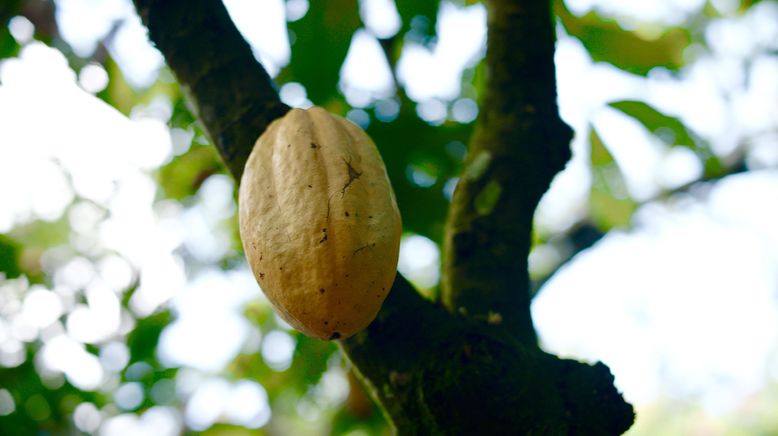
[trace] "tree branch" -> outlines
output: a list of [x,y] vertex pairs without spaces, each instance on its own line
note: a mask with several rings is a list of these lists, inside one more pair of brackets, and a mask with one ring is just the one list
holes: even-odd
[[445,260],[443,282],[443,301],[448,308],[474,318],[502,324],[525,343],[534,344],[536,340],[529,309],[529,283],[527,261],[534,210],[554,175],[563,168],[570,156],[569,143],[573,132],[559,119],[556,101],[553,22],[550,2],[529,0],[489,0],[488,8],[487,82],[475,133],[471,141],[467,162],[454,194],[445,240]]
[[[540,351],[534,343],[525,344],[501,327],[477,322],[449,312],[439,305],[422,298],[399,273],[394,284],[376,319],[367,329],[339,344],[401,434],[501,434],[507,431],[517,434],[617,434],[627,429],[632,421],[632,410],[613,387],[613,377],[603,364],[592,366],[556,358]],[[289,109],[279,101],[268,75],[254,60],[247,45],[242,41],[219,0],[134,0],[155,42],[182,84],[229,168],[239,181],[245,160],[255,141],[270,121]],[[512,164],[541,158],[540,168],[550,161],[560,167],[566,157],[531,157],[540,146],[527,147],[520,158],[505,152],[504,147],[479,146],[475,149],[494,154],[484,173],[503,183],[516,183],[507,176],[503,156]],[[529,168],[526,183],[534,199],[544,191],[547,180],[531,178],[549,171],[539,168]],[[510,203],[509,211],[530,205],[529,218],[535,203],[525,199],[517,204]],[[480,177],[475,177],[472,186],[485,185]],[[509,184],[504,192],[513,193],[514,185]],[[496,211],[504,209],[501,201]]]
[[613,386],[613,377],[605,365],[598,363],[592,366],[569,360],[562,360],[521,343],[504,329],[459,317],[422,298],[402,276],[398,276],[376,320],[365,330],[339,343],[373,397],[380,402],[400,435],[421,434],[599,434],[619,434],[627,430],[633,421],[633,411]]
[[196,116],[200,119],[231,173],[240,180],[246,160],[256,140],[271,121],[285,114],[290,109],[280,101],[272,81],[267,73],[257,62],[250,47],[242,37],[232,22],[226,9],[220,0],[201,0],[181,1],[159,0],[134,0],[137,10],[148,29],[150,38],[164,55],[168,64],[180,83]]

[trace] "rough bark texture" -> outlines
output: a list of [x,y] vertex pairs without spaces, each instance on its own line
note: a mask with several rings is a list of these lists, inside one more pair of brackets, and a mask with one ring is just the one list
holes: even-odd
[[[620,434],[632,424],[633,411],[613,387],[613,378],[605,364],[588,365],[556,358],[538,349],[529,315],[526,262],[532,213],[541,194],[568,157],[569,129],[559,121],[554,100],[553,37],[549,4],[532,0],[490,2],[489,84],[469,162],[458,189],[450,218],[445,306],[424,299],[399,274],[376,320],[364,331],[339,344],[400,434]],[[219,0],[134,0],[151,35],[182,84],[230,170],[238,181],[253,142],[270,121],[289,110],[277,98],[272,83],[238,34]]]
[[446,306],[471,318],[501,323],[526,344],[535,344],[535,334],[530,317],[527,263],[534,210],[554,175],[563,168],[570,156],[569,143],[573,132],[558,117],[553,56],[554,36],[550,1],[493,0],[488,2],[487,80],[475,133],[471,141],[465,169],[454,194],[446,233],[445,262],[443,281],[443,300]]

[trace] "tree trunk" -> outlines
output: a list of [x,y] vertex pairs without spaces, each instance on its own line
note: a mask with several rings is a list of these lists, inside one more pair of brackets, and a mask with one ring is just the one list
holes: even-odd
[[[527,262],[533,212],[540,198],[569,157],[570,129],[558,118],[553,57],[553,19],[549,2],[530,0],[488,0],[489,20],[486,90],[466,165],[452,201],[446,234],[442,302],[424,300],[400,274],[376,320],[364,331],[338,343],[400,434],[621,434],[633,423],[633,410],[614,388],[611,372],[601,362],[592,366],[551,356],[539,349],[530,316]],[[240,180],[244,164],[257,138],[270,122],[289,110],[279,100],[273,84],[235,28],[220,0],[134,0],[151,38],[165,56],[207,132],[236,180]]]

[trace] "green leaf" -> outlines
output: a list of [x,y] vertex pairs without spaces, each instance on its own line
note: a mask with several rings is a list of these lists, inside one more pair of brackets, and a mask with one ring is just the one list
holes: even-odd
[[19,45],[10,33],[8,26],[9,20],[20,13],[23,2],[22,0],[5,0],[0,3],[0,59],[14,56],[18,53]]
[[5,274],[6,278],[17,278],[21,273],[18,263],[21,246],[17,242],[10,238],[0,234],[0,272]]
[[16,41],[5,28],[0,28],[0,59],[6,58],[13,57],[17,55],[19,50],[19,46]]
[[290,369],[292,373],[292,378],[303,392],[310,386],[317,384],[326,370],[330,356],[335,352],[336,348],[335,344],[330,341],[323,341],[315,339],[299,334],[297,337],[297,344],[294,354],[293,363]]
[[672,28],[664,30],[658,36],[649,38],[642,37],[636,32],[624,30],[616,22],[604,19],[595,13],[591,12],[582,17],[577,17],[567,10],[561,1],[557,1],[555,10],[567,33],[579,39],[583,44],[595,62],[606,62],[626,71],[636,74],[645,75],[655,67],[664,67],[673,71],[678,70],[683,64],[683,52],[690,42],[688,31],[681,28]]
[[138,320],[135,329],[127,336],[127,344],[130,350],[131,362],[145,361],[156,362],[155,354],[157,345],[162,331],[173,319],[168,309],[160,312]]
[[291,62],[280,78],[282,82],[291,81],[300,82],[305,86],[308,98],[316,104],[323,105],[336,94],[340,70],[349,48],[353,34],[361,24],[358,9],[358,2],[351,0],[319,0],[310,2],[310,8],[303,18],[289,24],[291,45]]
[[680,146],[692,149],[704,164],[704,177],[715,177],[723,175],[726,171],[726,167],[707,145],[701,142],[679,119],[662,113],[644,102],[631,100],[624,100],[610,103],[610,106],[635,119],[642,124],[651,132],[662,139],[671,146]]
[[589,203],[591,220],[600,229],[606,231],[615,227],[624,227],[628,225],[636,208],[636,204],[628,194],[624,177],[613,157],[595,130],[591,127],[590,138],[590,156],[592,176],[592,184]]
[[631,100],[616,101],[608,104],[610,106],[637,120],[645,126],[649,131],[663,139],[671,145],[683,146],[694,149],[697,143],[692,134],[681,121],[674,117],[662,113],[644,102]]
[[402,20],[402,27],[401,32],[405,33],[412,30],[417,36],[422,38],[419,42],[428,42],[434,38],[436,34],[436,20],[440,1],[438,0],[395,0],[398,12]]
[[163,189],[166,197],[181,200],[194,194],[209,176],[223,171],[223,166],[213,146],[192,143],[191,149],[186,153],[177,157],[158,171],[158,182]]
[[[373,118],[366,131],[379,148],[395,192],[403,220],[404,230],[424,235],[441,244],[449,202],[443,194],[443,188],[450,179],[459,176],[462,162],[447,151],[447,146],[453,142],[468,143],[473,124],[446,123],[440,126],[432,126],[418,117],[410,100],[403,98],[398,116],[393,122],[384,123]],[[427,168],[429,174],[436,174],[434,185],[423,187],[413,182],[409,176],[409,172],[413,172],[414,168]]]

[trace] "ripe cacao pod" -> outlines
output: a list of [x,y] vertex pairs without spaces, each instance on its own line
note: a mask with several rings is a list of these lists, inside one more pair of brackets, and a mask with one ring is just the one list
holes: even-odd
[[389,291],[395,277],[402,226],[399,212],[384,164],[375,145],[363,130],[354,124],[319,107],[293,109],[282,118],[274,121],[258,139],[246,164],[239,191],[239,209],[240,231],[247,259],[260,286],[281,317],[292,326],[310,336],[322,339],[346,338],[366,327],[375,317]]

